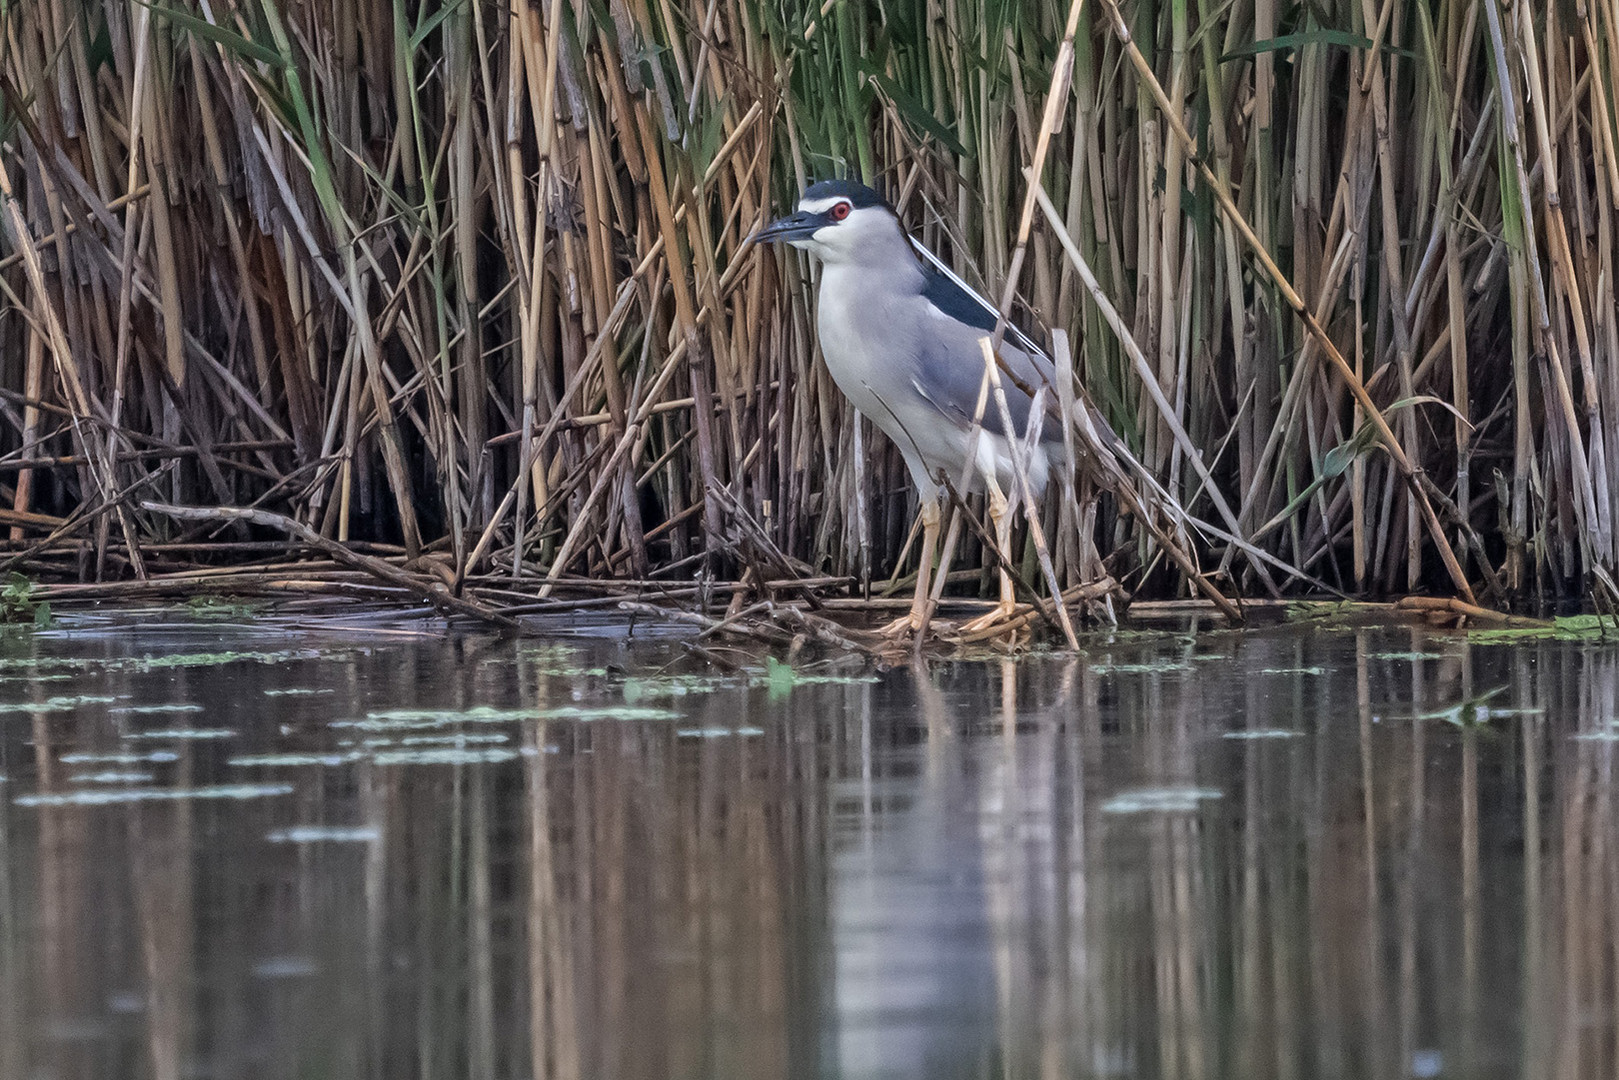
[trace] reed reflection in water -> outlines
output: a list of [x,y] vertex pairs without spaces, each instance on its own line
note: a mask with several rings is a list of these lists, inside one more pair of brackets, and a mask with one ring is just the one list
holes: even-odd
[[1100,640],[1079,658],[950,664],[870,675],[831,668],[700,679],[670,642],[546,644],[432,637],[265,645],[250,659],[197,658],[200,641],[115,634],[6,643],[0,702],[0,1076],[24,1078],[358,1077],[585,1078],[747,1077],[1511,1077],[1608,1080],[1619,1071],[1619,856],[1613,776],[1619,649],[1548,641],[1505,648],[1409,630],[1281,630]]

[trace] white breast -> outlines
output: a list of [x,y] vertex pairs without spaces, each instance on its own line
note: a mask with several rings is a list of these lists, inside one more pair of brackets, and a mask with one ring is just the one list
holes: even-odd
[[860,411],[896,440],[888,413],[900,409],[906,396],[914,394],[910,380],[916,369],[914,297],[882,296],[858,289],[857,274],[838,266],[827,266],[823,275],[817,314],[819,336],[827,367],[838,387]]

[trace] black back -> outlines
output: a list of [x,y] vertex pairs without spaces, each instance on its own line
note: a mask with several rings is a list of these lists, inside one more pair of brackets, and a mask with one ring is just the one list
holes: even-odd
[[997,323],[997,315],[968,293],[958,284],[925,260],[919,260],[924,276],[923,294],[930,303],[954,319],[987,333],[992,333]]

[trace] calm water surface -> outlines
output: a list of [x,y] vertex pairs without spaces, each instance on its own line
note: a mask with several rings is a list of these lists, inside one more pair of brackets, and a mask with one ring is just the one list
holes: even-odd
[[5,1080],[244,1078],[1161,1078],[1611,1077],[1619,1070],[1619,836],[1613,775],[1619,648],[1575,643],[1480,644],[1458,633],[1326,627],[1094,637],[1082,657],[937,664],[924,671],[759,663],[727,676],[698,663],[669,635],[510,641],[421,630],[126,624],[86,620],[65,632],[0,639],[0,1071]]

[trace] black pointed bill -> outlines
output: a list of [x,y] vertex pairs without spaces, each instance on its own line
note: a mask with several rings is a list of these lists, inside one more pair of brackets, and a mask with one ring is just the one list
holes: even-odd
[[814,213],[799,211],[787,217],[777,220],[759,231],[754,237],[755,243],[786,242],[808,239],[817,231],[829,223],[830,219],[825,213]]

